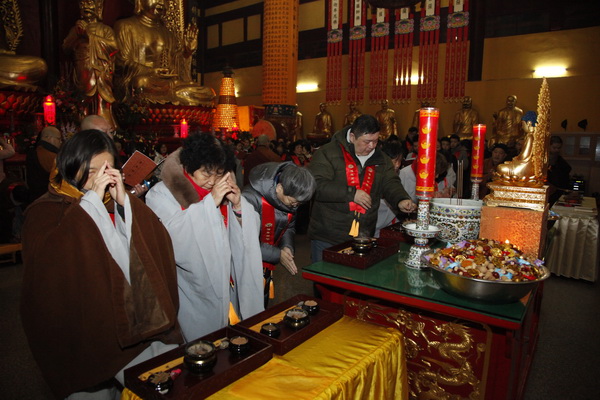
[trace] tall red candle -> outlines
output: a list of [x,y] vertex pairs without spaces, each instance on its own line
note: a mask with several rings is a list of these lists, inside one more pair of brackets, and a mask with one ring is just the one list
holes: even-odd
[[187,138],[188,136],[188,129],[189,129],[187,121],[184,119],[182,119],[180,123],[180,137],[183,138]]
[[419,137],[417,163],[416,190],[417,197],[432,198],[435,188],[436,143],[439,119],[439,110],[436,108],[429,107],[420,109],[419,120]]
[[56,121],[56,104],[53,97],[51,95],[47,95],[45,99],[43,105],[44,116],[44,120],[47,125],[55,125]]
[[473,139],[472,148],[471,171],[471,180],[476,183],[481,183],[483,175],[483,171],[484,155],[485,146],[486,124],[478,124],[473,126]]

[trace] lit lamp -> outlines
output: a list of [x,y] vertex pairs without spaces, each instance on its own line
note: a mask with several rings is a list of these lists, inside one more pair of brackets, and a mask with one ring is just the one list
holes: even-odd
[[180,123],[180,136],[182,139],[188,137],[189,128],[188,123],[185,119],[182,119]]
[[225,68],[221,81],[217,106],[212,125],[215,130],[230,131],[235,127],[239,127],[239,121],[233,76],[233,71],[229,68]]
[[407,266],[415,268],[422,268],[421,255],[429,249],[428,241],[433,238],[440,232],[440,228],[429,224],[429,203],[435,191],[435,185],[436,145],[439,120],[439,109],[431,107],[422,107],[419,112],[419,133],[418,152],[417,159],[413,162],[417,162],[416,179],[416,194],[418,201],[417,222],[405,222],[403,225],[407,234],[415,238],[415,243],[411,246],[406,264]]
[[52,96],[48,95],[45,99],[43,103],[44,119],[46,125],[56,125],[56,104]]

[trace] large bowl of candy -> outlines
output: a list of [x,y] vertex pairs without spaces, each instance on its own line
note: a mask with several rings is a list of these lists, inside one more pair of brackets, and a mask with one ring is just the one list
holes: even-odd
[[512,244],[485,239],[464,240],[448,247],[429,251],[423,255],[424,262],[429,265],[434,278],[444,290],[452,294],[491,303],[501,304],[515,302],[522,298],[541,282],[551,276],[549,270],[543,265],[543,261],[526,255]]

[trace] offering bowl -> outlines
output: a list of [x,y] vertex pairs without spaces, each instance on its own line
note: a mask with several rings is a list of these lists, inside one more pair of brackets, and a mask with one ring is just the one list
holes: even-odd
[[308,312],[301,308],[294,308],[287,311],[283,319],[284,323],[289,327],[296,330],[300,329],[308,325],[310,321]]
[[373,246],[373,241],[371,238],[361,237],[357,237],[353,239],[352,244],[352,248],[357,254],[362,255],[366,254],[372,250]]
[[193,374],[203,374],[212,371],[216,363],[217,359],[216,348],[212,342],[203,340],[199,340],[190,343],[185,346],[184,364]]
[[231,353],[237,356],[244,356],[250,349],[250,343],[247,337],[243,336],[235,336],[230,339],[229,344],[229,349]]

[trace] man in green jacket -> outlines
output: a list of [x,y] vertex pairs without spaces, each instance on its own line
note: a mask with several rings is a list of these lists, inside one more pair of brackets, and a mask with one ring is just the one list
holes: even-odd
[[382,197],[401,211],[407,213],[413,212],[417,208],[404,189],[390,159],[377,146],[379,135],[379,125],[375,117],[366,114],[357,118],[353,124],[335,133],[330,143],[323,146],[314,154],[309,167],[317,182],[317,187],[308,231],[311,242],[311,258],[313,262],[322,260],[322,250],[331,246],[351,239],[350,234],[370,237],[374,235],[379,205]]

